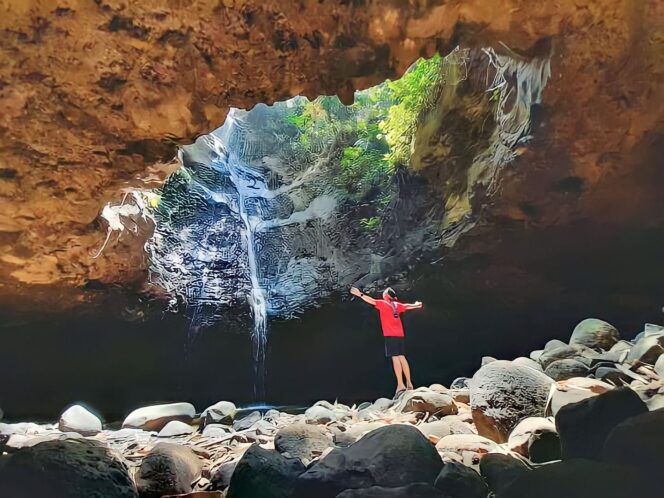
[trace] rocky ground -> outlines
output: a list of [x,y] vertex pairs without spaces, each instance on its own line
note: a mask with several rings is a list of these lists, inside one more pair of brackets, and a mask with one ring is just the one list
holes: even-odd
[[628,497],[656,496],[664,458],[661,451],[664,434],[664,327],[649,325],[631,341],[622,340],[613,325],[591,318],[576,326],[568,343],[552,339],[540,350],[509,362],[486,357],[472,379],[458,378],[448,388],[438,384],[409,391],[395,399],[384,398],[354,406],[320,401],[300,414],[273,411],[244,413],[225,400],[209,407],[199,415],[190,403],[177,403],[140,408],[127,416],[120,429],[109,429],[89,407],[77,405],[68,408],[53,426],[28,423],[0,424],[0,489],[6,497],[151,497],[174,496],[246,498],[293,497],[297,498],[424,497],[454,498],[509,497]]

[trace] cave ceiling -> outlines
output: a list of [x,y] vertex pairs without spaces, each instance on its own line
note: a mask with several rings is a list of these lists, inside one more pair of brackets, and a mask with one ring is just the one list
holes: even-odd
[[656,0],[563,0],[550,3],[530,0],[376,1],[168,0],[119,1],[111,0],[0,0],[0,293],[0,299],[63,306],[89,299],[88,289],[106,286],[141,289],[147,276],[143,240],[127,235],[111,241],[113,248],[94,258],[107,233],[98,216],[106,202],[118,199],[128,188],[158,186],[172,169],[176,148],[221,125],[230,107],[249,108],[299,95],[314,96],[336,94],[345,102],[352,101],[354,91],[402,74],[417,58],[464,47],[486,47],[527,60],[548,51],[552,72],[534,123],[535,138],[502,173],[498,190],[489,198],[482,198],[482,215],[463,250],[489,247],[498,229],[515,226],[533,230],[589,219],[609,225],[660,224],[664,221],[663,109],[664,93],[664,3]]

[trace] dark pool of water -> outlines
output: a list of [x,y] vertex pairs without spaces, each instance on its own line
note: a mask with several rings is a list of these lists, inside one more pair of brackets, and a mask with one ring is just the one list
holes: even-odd
[[[254,399],[248,322],[226,321],[190,337],[189,323],[183,316],[156,314],[144,322],[127,322],[112,307],[74,314],[18,316],[4,309],[0,326],[0,404],[9,420],[53,420],[71,402],[85,401],[102,413],[107,420],[117,420],[141,404],[164,401],[190,401],[200,410],[223,398],[244,405],[258,403],[300,406],[320,398],[350,403],[392,394],[394,387],[390,366],[384,357],[377,313],[367,305],[337,297],[320,308],[307,311],[300,319],[270,323],[266,400]],[[422,300],[426,308],[405,315],[408,353],[416,384],[448,383],[458,376],[472,375],[484,354],[506,359],[526,354],[552,338],[568,339],[576,322],[593,315],[614,323],[626,338],[636,334],[645,322],[662,323],[664,298],[664,267],[660,261],[664,240],[662,231],[645,230],[629,233],[602,232],[601,237],[582,237],[588,231],[582,227],[572,232],[539,234],[524,232],[505,235],[505,241],[488,255],[479,254],[457,263],[421,266],[412,272],[413,287],[403,295],[403,300]]]

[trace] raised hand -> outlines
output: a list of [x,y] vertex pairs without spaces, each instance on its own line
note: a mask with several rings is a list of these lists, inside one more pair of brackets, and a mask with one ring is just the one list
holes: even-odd
[[354,287],[351,287],[350,292],[353,295],[359,297],[363,294],[361,292],[358,288]]

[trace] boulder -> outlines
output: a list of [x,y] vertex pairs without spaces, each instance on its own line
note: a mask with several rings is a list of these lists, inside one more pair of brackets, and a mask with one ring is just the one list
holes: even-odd
[[550,378],[542,373],[531,368],[517,365],[509,361],[495,361],[481,368],[474,376],[470,384],[470,397],[473,420],[477,428],[479,434],[499,442],[506,442],[511,431],[521,419],[531,416],[543,416],[552,382]]
[[203,427],[210,424],[216,424],[231,425],[233,422],[238,409],[236,407],[232,402],[224,401],[220,401],[206,408],[201,414],[201,426]]
[[432,384],[429,386],[429,390],[439,393],[446,393],[450,390],[441,384],[434,383],[436,384]]
[[381,427],[384,427],[387,423],[381,420],[374,420],[376,421],[363,422],[352,424],[344,431],[339,431],[334,433],[334,441],[336,445],[343,447],[349,446],[356,441],[365,435]]
[[192,491],[192,483],[201,473],[203,463],[191,449],[181,445],[161,442],[154,446],[143,460],[136,474],[136,484],[141,498],[160,498],[165,495],[188,493]]
[[161,438],[178,436],[190,434],[194,432],[194,428],[190,425],[186,423],[179,421],[175,420],[166,424],[157,435]]
[[102,429],[102,422],[100,418],[87,408],[78,404],[74,404],[64,411],[60,417],[58,425],[59,430],[63,432],[74,432],[86,436],[92,436],[98,434]]
[[457,403],[470,404],[470,390],[467,388],[463,388],[461,389],[453,389],[448,391],[448,393],[453,399]]
[[404,486],[416,482],[433,483],[443,465],[440,457],[434,446],[414,427],[409,425],[395,424],[379,428],[366,435],[349,447],[335,449],[318,461],[299,477],[296,496],[304,498],[332,498],[345,489],[367,488],[373,486],[396,487]]
[[11,454],[0,457],[0,488],[3,496],[14,498],[64,497],[69,498],[137,498],[138,494],[125,464],[121,461],[106,447],[96,442],[80,438],[76,439],[53,440],[42,442],[19,450]]
[[593,318],[589,318],[582,321],[576,326],[570,339],[570,345],[579,344],[586,346],[593,349],[609,350],[613,346],[620,340],[620,336],[618,330],[610,324],[602,320]]
[[565,380],[576,377],[582,377],[588,375],[589,369],[586,365],[575,359],[563,359],[554,361],[547,366],[544,372],[546,375],[557,381]]
[[453,399],[450,395],[431,391],[413,392],[406,393],[399,404],[400,411],[405,412],[425,413],[432,416],[442,417],[448,415],[452,415],[458,413],[458,409]]
[[298,458],[308,463],[315,457],[320,456],[325,449],[333,446],[332,436],[323,428],[319,426],[301,423],[295,423],[279,430],[276,434],[274,441],[275,449],[279,452],[288,456]]
[[529,354],[529,358],[535,361],[539,362],[539,359],[544,352],[543,350],[534,350]]
[[656,362],[654,367],[656,374],[660,376],[662,378],[664,378],[664,355],[660,355]]
[[315,405],[305,410],[305,417],[306,423],[313,424],[327,424],[332,422],[337,419],[334,410],[330,409],[325,406],[319,405]]
[[563,346],[567,346],[568,345],[564,342],[558,339],[553,339],[548,341],[545,345],[543,349],[546,352]]
[[619,352],[621,353],[630,350],[633,344],[631,342],[624,340],[620,340],[611,347],[609,351],[612,352]]
[[380,398],[374,402],[371,406],[371,409],[375,411],[381,411],[379,412],[385,411],[392,407],[394,403],[394,401],[390,399],[386,398]]
[[482,436],[474,434],[456,434],[443,437],[436,445],[436,449],[441,455],[445,461],[453,461],[477,468],[478,464],[482,457],[489,453],[493,452],[500,451],[498,444]]
[[647,411],[647,407],[635,392],[629,388],[617,388],[603,394],[564,406],[558,412],[555,418],[556,428],[560,436],[563,459],[579,458],[596,459],[600,457],[604,441],[612,429],[619,423],[627,418]]
[[550,418],[536,417],[529,417],[519,422],[510,435],[508,441],[508,448],[512,451],[521,455],[536,463],[542,463],[560,459],[561,452],[560,447],[560,438],[556,431],[554,422]]
[[611,367],[607,366],[599,366],[594,372],[594,377],[604,382],[619,386],[625,384],[629,384],[633,379],[623,371],[616,368]]
[[448,496],[429,484],[421,483],[414,483],[406,486],[394,488],[375,486],[369,488],[357,489],[349,489],[337,495],[337,498],[445,498]]
[[500,498],[630,498],[638,498],[657,495],[651,493],[639,473],[627,467],[618,466],[587,460],[568,460],[542,466],[524,474],[515,480],[504,492]]
[[225,462],[215,469],[210,478],[210,489],[214,490],[223,491],[228,488],[233,473],[237,465],[239,460],[232,460],[234,461]]
[[517,459],[508,455],[500,453],[491,453],[480,459],[480,472],[487,483],[490,489],[497,498],[501,498],[505,490],[518,478],[531,470],[524,463]]
[[643,365],[654,365],[657,361],[664,351],[664,334],[660,336],[646,336],[637,341],[630,350],[625,360],[625,362],[635,367]]
[[484,366],[492,362],[497,361],[497,359],[493,357],[489,356],[483,356],[481,360],[481,366]]
[[455,462],[450,462],[445,464],[443,468],[436,479],[434,486],[438,489],[444,492],[446,496],[450,496],[454,498],[486,498],[489,493],[489,490],[483,478],[474,470],[462,464]]
[[551,415],[555,416],[561,407],[595,396],[613,389],[613,386],[599,380],[580,377],[554,383],[553,387],[547,407],[547,415]]
[[264,449],[257,445],[252,445],[244,454],[238,462],[232,475],[226,496],[228,498],[291,498],[296,478],[306,470],[300,459],[286,457],[275,451]]
[[543,370],[542,367],[539,362],[534,360],[530,358],[522,357],[517,357],[516,359],[512,360],[514,364],[521,366],[526,366],[532,368],[536,370],[541,371]]
[[603,460],[612,463],[638,467],[643,470],[649,475],[661,479],[661,473],[664,468],[664,454],[663,450],[664,438],[664,408],[637,415],[626,419],[614,427],[606,439],[602,451]]
[[470,379],[466,377],[459,377],[454,379],[452,383],[450,385],[450,389],[453,389],[468,388]]
[[253,411],[247,415],[233,422],[233,429],[236,431],[241,431],[250,429],[253,425],[260,421],[262,418],[260,411]]
[[559,347],[546,351],[542,354],[538,360],[543,369],[545,369],[552,363],[559,360],[571,358],[578,356],[580,353],[574,346],[564,345]]
[[191,424],[196,412],[194,406],[189,403],[172,403],[170,404],[154,405],[140,408],[133,411],[126,417],[122,425],[123,428],[135,428],[150,431],[159,431],[170,421],[176,420]]
[[436,421],[428,422],[418,425],[417,428],[429,439],[436,442],[446,436],[454,434],[475,434],[473,428],[467,423],[462,421],[455,417],[447,417]]
[[204,427],[202,434],[204,437],[215,438],[220,438],[224,437],[230,433],[231,429],[226,426],[219,424],[211,424]]

